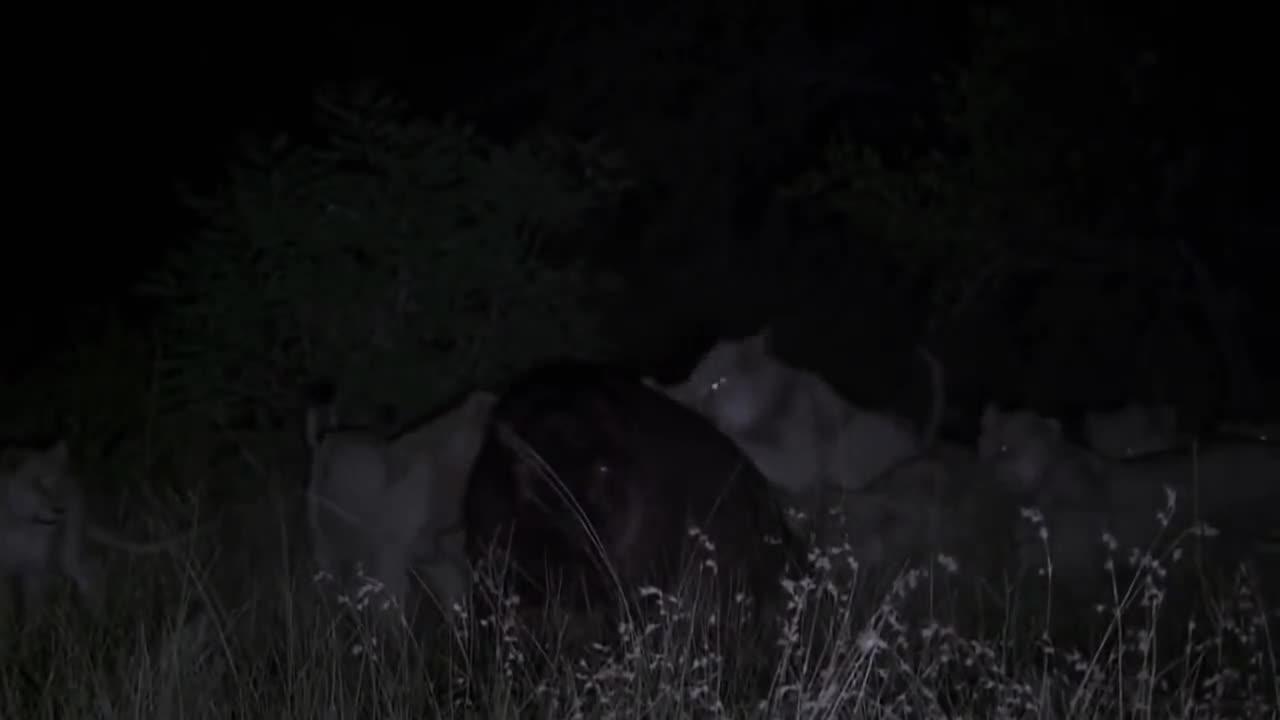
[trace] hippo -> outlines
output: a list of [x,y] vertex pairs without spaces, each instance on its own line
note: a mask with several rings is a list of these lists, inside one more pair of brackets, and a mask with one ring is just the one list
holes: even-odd
[[517,378],[494,405],[487,433],[472,469],[464,502],[468,554],[475,560],[486,557],[505,562],[505,590],[517,594],[523,607],[552,600],[575,611],[633,609],[642,589],[654,588],[673,594],[693,568],[707,568],[707,559],[714,559],[716,585],[722,600],[745,591],[759,603],[773,603],[779,595],[782,572],[803,555],[766,480],[744,453],[706,419],[619,368],[567,359],[534,369]]

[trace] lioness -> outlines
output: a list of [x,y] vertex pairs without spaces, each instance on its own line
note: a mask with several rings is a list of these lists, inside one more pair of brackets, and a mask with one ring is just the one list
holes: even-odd
[[[1069,580],[1083,583],[1095,578],[1105,557],[1104,533],[1124,552],[1151,547],[1158,540],[1171,540],[1197,522],[1228,530],[1237,538],[1261,537],[1274,525],[1274,511],[1280,500],[1280,447],[1252,442],[1226,442],[1123,461],[1110,460],[1067,441],[1057,420],[1026,411],[1006,412],[988,404],[982,418],[978,455],[1005,487],[1042,512],[1049,532],[1048,545],[1056,568]],[[1042,540],[1029,536],[1023,558],[1031,559]]]
[[852,406],[817,374],[785,364],[773,353],[768,327],[742,340],[721,340],[706,353],[685,381],[664,389],[669,395],[704,415],[742,448],[775,487],[794,497],[809,497],[825,484],[851,490],[863,488],[895,466],[920,455],[935,441],[944,410],[945,396],[940,364],[928,352],[920,351],[930,368],[934,389],[930,418],[920,434],[906,420]]
[[164,551],[191,537],[195,531],[188,531],[159,542],[139,543],[122,538],[89,521],[86,513],[84,491],[71,463],[67,441],[61,440],[43,449],[19,448],[6,450],[0,470],[0,572],[15,588],[13,594],[17,619],[21,622],[42,605],[52,582],[61,576],[71,581],[81,601],[96,615],[102,610],[101,564],[86,554],[86,540],[127,552],[144,553]]
[[316,563],[346,585],[358,571],[384,584],[388,594],[403,608],[409,588],[409,572],[420,565],[425,571],[426,588],[445,610],[464,599],[469,582],[461,532],[446,532],[459,518],[466,480],[485,431],[488,415],[497,398],[488,392],[476,391],[455,407],[390,439],[368,430],[332,427],[334,415],[330,407],[311,407],[307,413],[308,443],[312,450],[311,471],[307,491],[308,518]]
[[1241,438],[1268,443],[1280,443],[1280,423],[1274,422],[1230,422],[1222,425],[1218,431],[1220,435],[1224,436]]
[[1111,412],[1092,411],[1086,414],[1083,421],[1084,434],[1087,442],[1094,451],[1109,458],[1116,459],[1132,458],[1174,449],[1179,443],[1176,409],[1168,405],[1147,405],[1131,403]]

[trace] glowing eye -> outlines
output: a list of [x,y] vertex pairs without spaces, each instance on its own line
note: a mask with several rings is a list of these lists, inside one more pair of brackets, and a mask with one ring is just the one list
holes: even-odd
[[728,381],[728,377],[722,376],[707,385],[698,400],[698,406],[705,410],[713,395],[722,389]]

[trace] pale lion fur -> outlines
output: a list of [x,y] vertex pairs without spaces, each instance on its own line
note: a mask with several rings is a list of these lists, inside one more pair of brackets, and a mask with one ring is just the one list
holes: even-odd
[[685,381],[662,389],[672,397],[709,418],[723,432],[736,442],[776,488],[798,500],[812,497],[827,484],[843,490],[862,489],[898,465],[922,455],[935,441],[945,404],[941,367],[929,353],[921,351],[930,366],[934,388],[931,416],[920,434],[904,419],[856,407],[844,399],[819,375],[784,363],[772,352],[769,328],[741,340],[721,340],[705,354]]
[[1280,422],[1227,422],[1217,429],[1222,436],[1243,438],[1265,443],[1280,443]]
[[1086,414],[1083,421],[1084,435],[1089,446],[1096,452],[1113,459],[1131,458],[1173,450],[1179,443],[1177,412],[1172,406],[1165,404],[1151,405],[1135,403],[1131,403],[1110,412],[1091,411]]
[[92,613],[101,613],[103,600],[102,565],[86,553],[86,541],[134,553],[162,552],[193,536],[194,529],[157,542],[143,543],[124,539],[91,522],[87,515],[84,487],[73,467],[67,442],[61,440],[44,449],[17,448],[8,450],[6,462],[0,473],[0,573],[16,586],[14,596],[19,621],[43,606],[52,582],[61,576],[71,582],[80,599]]
[[[1198,522],[1218,526],[1245,540],[1266,534],[1274,524],[1272,509],[1280,499],[1280,447],[1254,442],[1209,444],[1193,450],[1115,461],[1069,442],[1057,420],[1028,411],[1005,411],[989,404],[983,413],[978,447],[980,459],[1005,488],[1021,498],[1023,505],[1037,508],[1043,514],[1056,573],[1065,581],[1094,582],[1107,552],[1102,536],[1113,538],[1119,553],[1148,548],[1158,541],[1169,541]],[[1043,560],[1043,541],[1034,535],[1024,537],[1023,552],[1026,561]],[[1172,498],[1175,506],[1172,514],[1165,512]]]
[[42,606],[52,583],[60,576],[70,580],[82,600],[91,608],[97,608],[100,588],[98,568],[87,561],[83,554],[83,514],[78,489],[68,470],[68,449],[65,442],[60,441],[46,450],[17,449],[9,451],[9,460],[0,472],[0,487],[4,491],[0,509],[0,572],[11,585],[18,621],[23,622],[29,614]]
[[448,531],[457,521],[470,468],[480,447],[488,417],[497,397],[478,390],[457,406],[390,439],[365,430],[325,429],[323,417],[334,418],[330,408],[312,408],[308,413],[308,441],[313,450],[308,495],[308,522],[318,567],[349,583],[357,564],[362,573],[383,583],[387,593],[404,607],[410,588],[410,573],[419,568],[425,573],[425,587],[442,607],[449,608],[463,599],[471,581],[463,552],[463,534]]

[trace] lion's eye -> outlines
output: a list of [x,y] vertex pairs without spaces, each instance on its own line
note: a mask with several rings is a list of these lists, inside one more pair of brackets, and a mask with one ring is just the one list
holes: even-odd
[[724,388],[729,379],[727,376],[721,376],[707,385],[704,388],[697,398],[697,406],[701,409],[705,410],[713,395]]

